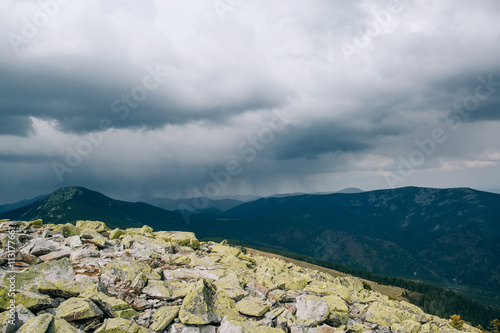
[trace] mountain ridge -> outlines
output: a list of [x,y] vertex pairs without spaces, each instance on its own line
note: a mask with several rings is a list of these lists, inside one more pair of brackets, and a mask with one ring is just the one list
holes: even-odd
[[443,189],[411,187],[355,193],[307,194],[283,197],[263,198],[236,206],[223,214],[194,212],[189,216],[155,207],[145,203],[114,200],[97,192],[80,187],[62,188],[25,207],[0,214],[0,218],[27,220],[40,218],[55,223],[73,222],[79,219],[106,220],[111,227],[139,227],[146,224],[158,230],[194,231],[201,237],[222,237],[241,240],[253,245],[298,253],[380,274],[438,283],[466,293],[474,292],[475,297],[489,303],[500,304],[498,285],[500,281],[500,232],[496,222],[500,220],[500,195],[466,188]]
[[62,223],[75,222],[81,218],[92,219],[108,220],[109,225],[113,226],[132,227],[140,227],[147,223],[157,228],[161,226],[170,227],[183,223],[182,215],[169,211],[141,202],[130,202],[112,199],[96,191],[90,190],[83,187],[66,187],[55,191],[28,205],[11,211],[5,212],[0,214],[0,218],[19,219],[31,220],[40,219],[50,220],[54,223]]

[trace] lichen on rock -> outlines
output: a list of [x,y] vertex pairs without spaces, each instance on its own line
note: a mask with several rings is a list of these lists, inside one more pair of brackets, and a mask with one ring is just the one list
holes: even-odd
[[[403,301],[395,301],[375,291],[365,290],[360,279],[348,276],[336,276],[288,263],[283,260],[244,253],[241,248],[232,247],[225,243],[199,242],[192,232],[156,231],[149,227],[110,230],[102,221],[78,221],[75,226],[71,224],[59,225],[3,221],[0,226],[0,239],[4,244],[6,231],[13,226],[20,228],[22,235],[16,240],[15,272],[7,271],[7,260],[0,260],[0,333],[45,333],[149,333],[154,332],[183,333],[265,333],[396,332],[400,333],[457,332],[447,320],[424,313],[420,308]],[[463,332],[480,333],[474,327],[464,324]],[[7,326],[12,313],[14,317],[13,325]]]

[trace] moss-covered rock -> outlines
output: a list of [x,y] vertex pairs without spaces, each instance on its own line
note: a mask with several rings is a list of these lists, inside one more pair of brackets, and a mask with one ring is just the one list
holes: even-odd
[[230,246],[218,244],[212,246],[211,251],[214,253],[218,253],[224,255],[232,255],[236,257],[237,257],[241,254],[241,250]]
[[420,332],[433,333],[441,333],[442,331],[440,327],[435,323],[426,323],[422,325],[420,329]]
[[117,228],[111,231],[109,237],[111,240],[118,239],[122,236],[126,234],[127,233],[123,230]]
[[219,262],[221,264],[228,270],[228,273],[233,273],[236,275],[240,285],[244,286],[251,281],[256,279],[256,274],[254,270],[250,268],[250,263],[246,261],[242,260],[238,258],[233,255],[229,255],[221,258]]
[[54,318],[51,314],[43,314],[29,320],[25,324],[21,326],[17,332],[18,333],[43,333],[47,332],[48,329],[52,322]]
[[74,225],[70,223],[68,223],[64,224],[56,225],[53,229],[53,233],[56,234],[62,234],[65,238],[80,235],[81,233],[80,229]]
[[[37,286],[43,282],[47,281],[55,283],[61,280],[74,280],[75,274],[72,266],[68,258],[64,258],[59,260],[53,260],[33,266],[22,272],[16,273],[16,278],[15,280],[17,289],[26,290],[37,290]],[[4,285],[8,285],[9,281],[7,280],[8,276],[4,274],[3,281]]]
[[56,310],[56,317],[61,318],[67,321],[72,321],[100,317],[103,315],[102,311],[90,299],[82,298],[78,298],[74,297],[67,300],[59,305],[59,306]]
[[81,230],[89,229],[95,231],[99,233],[103,233],[110,230],[103,222],[99,221],[80,220],[76,222],[76,227],[80,229]]
[[218,291],[203,279],[198,281],[189,294],[185,297],[179,313],[179,318],[182,323],[194,325],[206,325],[212,323],[220,323],[224,316],[233,317],[238,317],[238,311],[237,311],[233,300],[222,291]]
[[47,333],[80,333],[77,329],[67,322],[65,320],[57,318],[53,318],[53,320],[46,332]]
[[236,307],[239,312],[246,315],[258,317],[262,316],[269,311],[270,307],[266,302],[258,298],[254,297],[246,297],[236,303]]
[[92,284],[91,282],[82,283],[72,280],[62,280],[55,282],[43,281],[37,286],[38,292],[54,297],[65,297],[63,298],[75,297],[82,293],[86,288]]
[[37,293],[24,291],[19,290],[15,295],[14,299],[16,304],[20,304],[29,309],[33,311],[37,311],[53,306],[56,302],[46,295],[41,295]]
[[121,239],[120,243],[126,248],[145,250],[154,252],[161,255],[168,253],[173,253],[172,249],[171,244],[167,242],[162,239],[157,239],[152,237],[148,237],[143,235],[126,233]]
[[128,318],[133,317],[139,315],[136,311],[132,309],[128,303],[120,299],[108,296],[102,292],[98,292],[89,297],[91,300],[100,306],[100,308],[104,310],[109,317],[116,318]]
[[323,300],[319,297],[312,295],[304,295],[297,298],[297,310],[296,317],[299,322],[306,326],[316,326],[324,322],[327,318],[329,314],[330,310],[327,302]]
[[228,318],[226,318],[221,324],[220,328],[219,328],[218,332],[245,333],[284,333],[284,331],[280,329],[264,326],[262,326],[255,322]]
[[195,286],[196,282],[189,282],[178,280],[174,280],[170,281],[167,281],[166,284],[167,288],[171,291],[172,295],[171,296],[172,299],[184,298],[193,288]]
[[331,295],[320,298],[328,304],[330,311],[347,312],[348,312],[349,309],[346,303],[340,296],[334,295]]
[[153,316],[153,321],[150,327],[150,329],[156,332],[161,332],[165,330],[177,316],[180,308],[177,306],[163,306],[156,311]]
[[126,233],[132,235],[139,235],[148,236],[146,237],[154,238],[153,232],[153,228],[150,227],[146,225],[145,225],[140,228],[129,228],[125,230]]
[[37,220],[30,221],[28,225],[31,226],[42,226],[43,222],[43,220],[41,219],[35,219]]
[[235,273],[231,272],[224,277],[219,279],[214,283],[218,290],[224,290],[229,297],[235,300],[239,300],[243,297],[249,294],[241,287],[237,277]]
[[133,281],[137,275],[141,274],[141,273],[145,274],[148,280],[160,280],[161,276],[157,273],[153,271],[151,267],[146,263],[142,261],[136,260],[117,260],[113,261],[101,269],[101,273],[109,272],[114,275],[119,276],[122,281],[128,280]]
[[337,295],[341,297],[345,300],[350,300],[350,294],[351,290],[346,287],[342,285],[331,282],[326,282],[322,281],[314,280],[304,289],[313,293],[323,295]]
[[18,305],[13,308],[3,312],[0,315],[0,332],[5,333],[14,333],[25,323],[31,319],[35,317],[33,313],[22,305]]
[[143,293],[153,298],[162,300],[166,300],[172,298],[172,294],[170,290],[166,287],[165,282],[166,281],[158,280],[149,280],[146,286],[142,289],[142,293]]
[[131,284],[131,287],[137,290],[142,290],[146,285],[148,281],[146,274],[140,273],[134,279]]
[[161,231],[153,233],[156,238],[161,239],[167,242],[174,243],[178,244],[182,246],[188,246],[194,249],[198,249],[200,244],[194,233],[190,232],[170,231]]
[[99,236],[97,237],[92,238],[92,243],[95,245],[99,248],[104,248],[106,246],[107,240],[105,237]]
[[2,287],[0,287],[0,310],[3,311],[15,306],[14,296],[15,292],[10,290],[16,290],[14,289],[8,290]]
[[382,325],[390,326],[393,324],[400,324],[407,320],[426,322],[425,313],[419,308],[409,303],[393,301],[389,300],[384,302],[372,302],[367,310],[366,321]]
[[408,333],[416,333],[420,332],[421,324],[421,323],[411,320],[406,320],[401,323],[395,323],[390,326],[392,332],[403,333],[403,332]]
[[154,333],[153,331],[140,326],[134,322],[130,320],[119,318],[114,318],[112,319],[107,319],[101,327],[97,329],[94,333]]

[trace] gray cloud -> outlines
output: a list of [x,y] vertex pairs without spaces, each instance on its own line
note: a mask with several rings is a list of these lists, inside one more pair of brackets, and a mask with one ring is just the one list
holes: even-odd
[[[500,170],[500,140],[497,129],[500,112],[500,86],[464,117],[454,108],[457,103],[474,103],[479,75],[500,83],[500,66],[497,59],[500,52],[500,4],[493,0],[473,4],[465,1],[423,3],[405,0],[401,11],[391,14],[388,24],[380,16],[390,8],[391,1],[260,1],[244,1],[221,19],[211,4],[190,0],[177,3],[91,0],[62,6],[55,16],[16,52],[7,38],[0,39],[0,184],[11,191],[0,193],[0,202],[15,201],[70,185],[86,186],[116,196],[189,196],[212,180],[209,173],[224,170],[227,161],[238,160],[243,170],[221,194],[236,194],[334,190],[353,185],[366,189],[388,187],[384,173],[398,171],[400,156],[406,159],[418,148],[414,141],[429,139],[434,128],[442,128],[447,136],[401,185],[484,187],[491,185],[491,175]],[[5,1],[0,4],[0,35],[21,34],[24,22],[42,9],[36,1]],[[251,150],[249,139],[268,127],[277,110],[294,113],[285,129],[273,133],[273,137],[250,159],[237,148],[243,145]],[[68,168],[60,179],[52,167],[56,162]],[[350,58],[345,56],[345,44],[357,48]],[[370,35],[365,27],[378,24],[383,28]],[[76,151],[78,163],[67,163]],[[91,143],[89,135],[102,139]],[[459,115],[460,128],[454,128]]]

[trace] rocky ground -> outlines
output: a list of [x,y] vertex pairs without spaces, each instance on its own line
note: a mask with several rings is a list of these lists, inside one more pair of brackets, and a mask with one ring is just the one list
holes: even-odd
[[[120,333],[172,332],[176,333],[289,332],[293,333],[364,332],[460,332],[451,326],[448,320],[425,314],[420,308],[405,302],[394,301],[375,291],[365,290],[359,278],[337,277],[287,263],[282,260],[244,254],[238,249],[224,244],[199,242],[193,233],[156,231],[146,226],[139,229],[111,230],[101,221],[79,221],[74,225],[43,225],[41,219],[30,222],[0,221],[2,248],[0,252],[0,332],[69,333],[73,332]],[[481,332],[465,324],[462,331]]]

